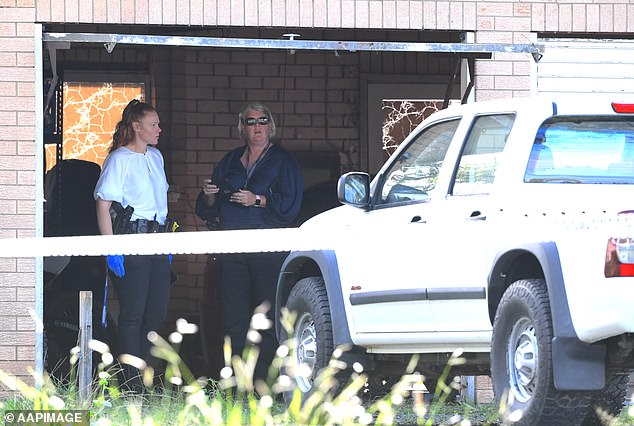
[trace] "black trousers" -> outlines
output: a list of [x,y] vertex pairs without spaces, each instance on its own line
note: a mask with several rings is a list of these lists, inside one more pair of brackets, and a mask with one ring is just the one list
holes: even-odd
[[[148,332],[153,331],[160,332],[167,313],[170,295],[171,283],[171,266],[167,255],[133,256],[128,254],[124,259],[125,274],[122,278],[114,277],[113,280],[120,307],[117,328],[118,349],[120,354],[130,354],[145,360],[148,356],[151,345],[147,338]],[[125,378],[130,384],[130,388],[137,388],[140,384],[138,370],[123,366]]]
[[[268,303],[267,317],[274,323],[274,310],[277,282],[281,266],[288,253],[284,252],[275,252],[271,253],[248,253],[226,254],[219,256],[221,268],[221,305],[224,335],[231,337],[232,353],[241,357],[246,345],[246,337],[255,308],[264,302]],[[260,331],[262,339],[259,344],[260,354],[255,368],[254,379],[266,380],[268,376],[268,370],[274,358],[278,345],[274,325],[269,329]]]

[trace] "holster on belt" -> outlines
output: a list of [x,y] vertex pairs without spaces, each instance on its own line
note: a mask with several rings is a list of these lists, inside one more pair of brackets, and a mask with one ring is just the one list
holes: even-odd
[[124,208],[119,202],[113,201],[110,207],[110,213],[112,224],[113,234],[127,234],[129,226],[131,217],[135,209],[131,205]]
[[127,233],[135,234],[174,232],[179,226],[176,221],[172,218],[167,218],[164,224],[160,224],[158,221],[142,219],[138,219],[134,221],[129,222]]

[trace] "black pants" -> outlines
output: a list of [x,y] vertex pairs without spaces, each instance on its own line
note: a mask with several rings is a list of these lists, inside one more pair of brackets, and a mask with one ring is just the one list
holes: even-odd
[[[113,280],[120,307],[117,329],[118,350],[120,354],[130,354],[145,360],[148,355],[151,344],[147,338],[148,332],[153,331],[160,332],[167,313],[170,295],[171,281],[171,266],[167,255],[136,256],[128,255],[124,257],[125,274],[122,278],[114,277]],[[123,365],[125,379],[131,389],[138,390],[141,382],[138,378],[138,371],[128,366]]]
[[[250,253],[224,254],[218,257],[221,262],[221,304],[224,335],[231,337],[232,353],[241,356],[246,346],[246,339],[254,309],[263,302],[267,302],[270,307],[266,315],[273,323],[276,291],[278,277],[282,264],[288,253],[276,252],[272,253]],[[269,329],[260,331],[262,339],[259,345],[260,351],[253,378],[266,380],[268,376],[268,370],[274,358],[278,345],[274,325]]]

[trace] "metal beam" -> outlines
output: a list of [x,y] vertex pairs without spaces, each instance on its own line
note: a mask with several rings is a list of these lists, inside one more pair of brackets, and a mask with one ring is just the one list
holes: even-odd
[[44,42],[62,41],[80,43],[102,43],[110,51],[118,44],[145,45],[154,45],[198,47],[241,48],[270,49],[349,51],[349,52],[364,51],[426,52],[460,54],[464,56],[481,56],[490,57],[493,52],[522,53],[529,53],[534,54],[543,52],[543,46],[531,44],[488,43],[484,44],[468,43],[439,43],[405,42],[355,41],[343,41],[283,39],[258,39],[171,36],[149,35],[115,34],[86,33],[43,33]]

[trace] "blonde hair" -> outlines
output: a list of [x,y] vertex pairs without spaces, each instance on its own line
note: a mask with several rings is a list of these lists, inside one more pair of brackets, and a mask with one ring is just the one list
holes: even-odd
[[246,113],[250,110],[258,111],[266,116],[269,120],[271,127],[271,132],[269,136],[271,137],[275,136],[276,132],[276,125],[272,115],[268,107],[260,102],[251,102],[246,105],[239,114],[237,128],[241,139],[244,139],[246,135],[244,130],[245,125]]

